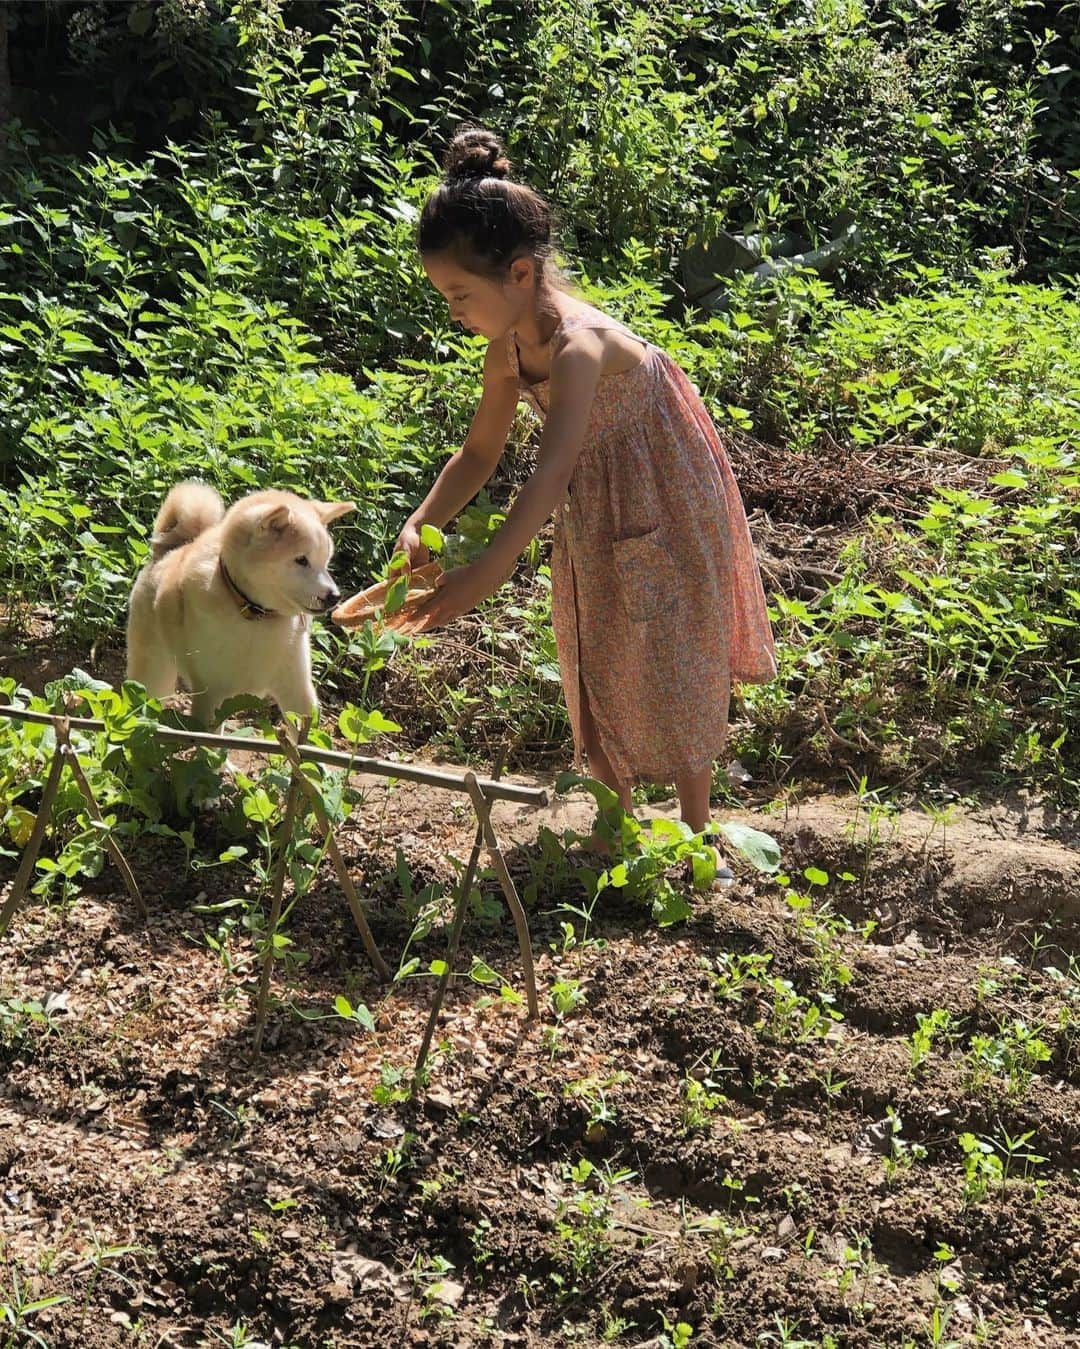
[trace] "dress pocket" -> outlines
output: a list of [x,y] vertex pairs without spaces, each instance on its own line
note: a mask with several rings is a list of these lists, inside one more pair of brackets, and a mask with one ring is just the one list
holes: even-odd
[[614,541],[613,547],[618,591],[623,608],[631,622],[651,621],[677,611],[676,568],[664,540],[663,527],[658,527],[644,534]]

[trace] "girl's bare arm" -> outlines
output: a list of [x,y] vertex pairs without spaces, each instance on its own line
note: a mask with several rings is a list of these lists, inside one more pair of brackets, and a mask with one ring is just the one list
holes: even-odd
[[550,379],[550,404],[540,445],[537,466],[517,496],[512,509],[487,549],[473,563],[444,573],[437,590],[418,613],[419,631],[440,626],[468,611],[498,588],[512,571],[517,558],[554,510],[566,491],[583,446],[596,387],[603,367],[603,343],[598,334],[586,330],[572,335],[552,360]]
[[511,574],[516,560],[564,497],[583,446],[594,396],[603,367],[603,335],[588,329],[572,334],[552,359],[550,377],[550,404],[540,442],[536,468],[518,494],[506,520],[480,562],[493,589]]
[[502,344],[490,343],[485,356],[482,397],[462,447],[447,462],[424,500],[411,515],[407,524],[418,528],[425,523],[441,528],[465,506],[489,480],[503,453],[518,401],[519,389]]

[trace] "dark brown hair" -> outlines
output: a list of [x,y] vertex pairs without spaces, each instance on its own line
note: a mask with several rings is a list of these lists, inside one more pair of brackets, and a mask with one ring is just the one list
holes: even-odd
[[421,254],[450,252],[464,269],[481,275],[500,276],[517,256],[534,257],[540,269],[552,250],[552,213],[546,201],[528,186],[509,179],[511,165],[497,136],[482,127],[467,125],[459,128],[445,154],[443,183],[429,197],[421,213],[418,236]]

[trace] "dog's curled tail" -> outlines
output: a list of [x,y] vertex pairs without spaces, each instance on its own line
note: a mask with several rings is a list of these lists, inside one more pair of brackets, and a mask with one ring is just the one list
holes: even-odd
[[190,542],[207,529],[219,523],[225,514],[223,502],[214,488],[199,482],[189,481],[176,485],[167,495],[156,517],[151,541],[152,557],[156,561],[171,551]]

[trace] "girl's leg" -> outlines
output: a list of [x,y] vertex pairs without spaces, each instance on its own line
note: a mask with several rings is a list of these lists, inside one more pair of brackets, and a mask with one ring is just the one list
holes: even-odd
[[[696,833],[700,833],[710,821],[710,792],[712,780],[712,766],[703,770],[677,778],[676,785],[680,803],[682,818]],[[722,852],[715,848],[717,860],[717,885],[725,888],[732,883],[733,875],[726,863]]]
[[580,709],[583,746],[588,762],[590,775],[596,778],[618,794],[621,805],[627,813],[631,813],[633,806],[631,785],[620,781],[602,748],[583,685],[580,700]]
[[676,779],[676,786],[680,804],[682,819],[698,834],[710,821],[710,794],[712,779],[712,770],[711,766],[696,773],[684,775]]
[[[589,773],[617,793],[621,807],[629,814],[633,811],[631,784],[620,781],[602,748],[583,684],[580,693],[580,710],[583,747],[588,763]],[[594,832],[589,841],[589,846],[596,851],[607,853],[609,849],[608,844]]]

